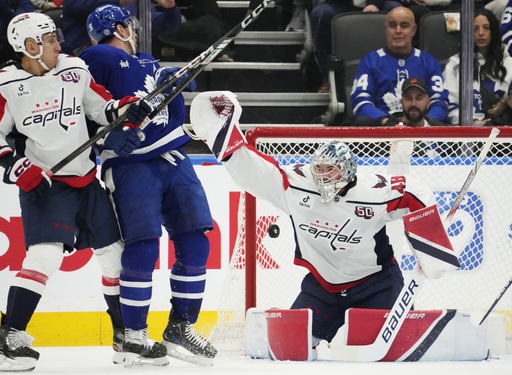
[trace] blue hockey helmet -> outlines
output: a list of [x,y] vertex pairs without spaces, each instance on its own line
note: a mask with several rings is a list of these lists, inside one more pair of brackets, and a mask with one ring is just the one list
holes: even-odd
[[119,22],[126,27],[137,33],[140,31],[140,26],[137,19],[131,15],[129,11],[121,7],[109,4],[99,7],[87,17],[87,26],[88,34],[93,41],[99,44],[104,39],[115,35],[116,30],[116,26]]
[[316,150],[311,161],[310,166],[311,172],[315,178],[315,181],[320,193],[323,202],[328,202],[336,196],[342,188],[355,179],[357,168],[357,160],[347,144],[339,141],[331,141],[330,143],[322,145]]

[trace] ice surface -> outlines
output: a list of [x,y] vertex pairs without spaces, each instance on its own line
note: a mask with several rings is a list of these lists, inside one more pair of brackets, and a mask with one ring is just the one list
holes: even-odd
[[246,375],[325,374],[346,374],[413,375],[442,375],[447,374],[482,375],[486,374],[497,375],[512,375],[512,354],[480,362],[448,362],[384,363],[355,363],[324,361],[300,362],[261,360],[247,358],[243,356],[219,354],[213,367],[202,367],[171,359],[168,367],[141,367],[127,368],[115,366],[111,361],[113,352],[111,347],[102,347],[47,347],[35,348],[41,355],[35,370],[29,374],[68,374],[107,375],[126,374],[130,375],[151,374],[185,374],[190,375],[199,374],[218,375],[242,374]]

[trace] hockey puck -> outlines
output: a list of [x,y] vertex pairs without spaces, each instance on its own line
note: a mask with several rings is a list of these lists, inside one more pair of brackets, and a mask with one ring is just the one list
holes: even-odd
[[274,224],[273,224],[269,226],[268,231],[270,237],[273,238],[277,238],[280,234],[280,229],[278,225]]

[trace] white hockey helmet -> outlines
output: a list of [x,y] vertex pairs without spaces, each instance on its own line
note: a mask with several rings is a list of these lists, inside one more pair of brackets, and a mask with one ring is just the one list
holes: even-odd
[[[339,141],[333,141],[319,147],[313,155],[310,165],[311,172],[315,178],[315,181],[321,195],[322,202],[327,202],[334,198],[343,187],[354,180],[357,170],[357,161],[347,144]],[[325,168],[329,166],[332,168]],[[338,172],[335,174],[332,172]]]
[[[37,12],[33,12],[31,13],[24,13],[14,17],[10,22],[7,29],[7,34],[8,40],[15,52],[21,52],[32,58],[39,58],[42,53],[42,47],[39,56],[32,56],[27,53],[25,47],[25,40],[28,38],[33,38],[41,46],[43,42],[42,37],[47,34],[57,31],[54,21],[46,14]],[[62,40],[60,32],[59,40],[60,42]]]

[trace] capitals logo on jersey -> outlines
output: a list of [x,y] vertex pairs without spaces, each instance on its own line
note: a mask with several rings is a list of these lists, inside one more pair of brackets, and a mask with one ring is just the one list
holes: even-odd
[[44,127],[50,123],[56,121],[61,128],[65,131],[67,131],[69,127],[76,124],[75,118],[81,114],[82,110],[82,106],[78,102],[76,97],[66,98],[64,88],[62,88],[60,98],[56,98],[39,103],[35,103],[35,107],[31,112],[31,114],[22,120],[22,125],[25,126],[37,125]]
[[328,240],[332,251],[342,250],[346,250],[346,248],[340,245],[351,244],[356,244],[360,243],[362,237],[357,235],[358,229],[351,230],[348,234],[345,229],[352,219],[347,219],[343,224],[333,223],[323,223],[318,220],[309,224],[305,223],[298,225],[298,228],[312,236],[316,239],[322,239]]

